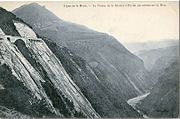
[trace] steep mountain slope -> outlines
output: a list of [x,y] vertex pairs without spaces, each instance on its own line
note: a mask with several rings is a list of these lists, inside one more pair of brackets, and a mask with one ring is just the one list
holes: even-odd
[[[137,112],[130,106],[119,96],[114,93],[101,83],[97,76],[86,62],[86,61],[81,58],[77,56],[68,49],[66,47],[58,46],[54,43],[46,38],[42,38],[44,41],[37,37],[35,33],[23,22],[14,15],[8,12],[1,8],[0,11],[1,15],[4,18],[3,14],[10,15],[12,16],[9,22],[12,22],[12,26],[16,28],[11,32],[17,32],[15,37],[5,35],[3,26],[0,32],[0,54],[0,62],[2,67],[0,67],[0,93],[5,96],[0,96],[1,99],[0,104],[0,117],[62,117],[99,117],[99,113],[103,117],[141,117],[141,115]],[[7,81],[10,81],[7,88],[6,85]]]
[[150,117],[165,117],[174,118],[179,116],[179,61],[175,61],[177,62],[173,62],[169,67],[165,69],[164,73],[159,79],[155,86],[154,86],[150,92],[150,94],[137,106],[139,110],[140,110],[144,113]]
[[62,46],[60,47],[56,44],[46,38],[43,38],[48,46],[57,57],[62,63],[63,66],[72,79],[77,85],[81,90],[84,95],[85,95],[92,105],[95,110],[103,117],[139,117],[140,115],[136,113],[136,111],[125,102],[122,98],[117,95],[113,93],[105,86],[102,83],[87,63],[87,62],[73,53],[68,49],[67,48]]
[[58,18],[52,13],[43,7],[35,3],[23,6],[13,11],[17,16],[21,18],[33,27],[34,30],[41,36],[47,37],[59,45],[67,46],[71,51],[85,59],[93,70],[96,75],[104,86],[108,87],[110,91],[116,95],[125,99],[126,100],[136,96],[142,94],[151,87],[153,83],[147,73],[145,67],[144,69],[143,63],[140,59],[131,53],[113,37],[106,34],[97,32],[89,29],[85,27],[64,21]]
[[167,47],[157,48],[159,49],[144,50],[134,53],[143,60],[146,68],[150,71],[155,68],[157,63],[156,62],[161,59],[166,57],[168,58],[169,56],[169,60],[173,59],[177,59],[178,57],[179,51],[179,47],[177,43],[176,45]]
[[3,106],[0,106],[0,117],[9,118],[29,118],[29,117],[18,112],[14,110],[9,109]]
[[[13,26],[12,35],[11,34],[1,33],[6,35],[1,35],[0,48],[0,60],[2,68],[1,71],[2,75],[0,83],[1,85],[1,97],[0,104],[10,109],[14,109],[21,113],[34,117],[44,117],[42,116],[52,117],[99,117],[99,114],[94,110],[89,102],[77,86],[71,79],[67,73],[64,69],[61,63],[57,58],[51,51],[47,46],[42,39],[38,39],[33,31],[25,24],[14,15],[1,8],[0,7],[0,12],[3,19],[0,19],[1,23],[1,27],[4,23],[8,27],[2,27],[1,32],[5,31],[6,28]],[[14,34],[15,36],[11,36]]]
[[158,79],[160,75],[161,77],[161,75],[167,67],[168,67],[175,61],[179,59],[179,47],[177,43],[176,45],[167,47],[160,48],[156,49],[141,51],[137,52],[136,55],[141,58],[144,62],[145,66],[149,71],[151,76],[155,83]]
[[[45,100],[38,100],[37,98],[33,98],[33,97],[32,93],[28,90],[26,86],[24,86],[22,82],[17,79],[12,73],[10,68],[5,64],[4,64],[0,66],[0,82],[2,87],[3,85],[3,89],[1,86],[0,92],[1,96],[0,97],[0,105],[6,107],[1,107],[0,117],[8,117],[12,114],[10,114],[5,110],[16,110],[14,114],[18,114],[20,118],[23,115],[28,115],[36,117],[41,117],[44,115],[49,115],[53,116],[53,114],[47,107],[46,108],[47,104]],[[17,111],[24,113],[19,115]],[[8,108],[10,109],[5,109]],[[15,115],[14,117],[16,117]]]

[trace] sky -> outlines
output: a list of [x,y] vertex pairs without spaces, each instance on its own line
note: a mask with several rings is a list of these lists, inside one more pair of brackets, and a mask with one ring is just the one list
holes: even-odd
[[[116,38],[122,43],[142,42],[153,41],[159,41],[173,39],[179,39],[179,9],[178,2],[52,2],[43,1],[39,2],[36,2],[48,9],[60,18],[64,20],[79,24],[84,25],[94,30],[110,34]],[[0,6],[10,11],[22,5],[32,3],[30,2],[24,2],[0,2]],[[70,6],[74,5],[74,6],[78,5],[79,7],[66,7],[64,6]],[[79,5],[87,6],[86,8]],[[115,5],[119,5],[116,8]],[[146,6],[150,4],[152,6]]]

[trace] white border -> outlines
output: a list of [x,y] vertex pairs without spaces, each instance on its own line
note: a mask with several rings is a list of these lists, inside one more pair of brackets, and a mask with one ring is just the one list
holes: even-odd
[[132,1],[140,2],[144,2],[142,1],[147,2],[171,2],[175,1],[176,2],[180,1],[180,0],[0,0],[0,2],[9,1],[13,1],[11,2],[16,1],[16,2],[21,1],[30,1],[28,2],[34,1],[32,2],[37,1],[35,2],[42,1],[65,1],[69,2],[74,1],[123,1],[132,2],[130,1],[134,2]]

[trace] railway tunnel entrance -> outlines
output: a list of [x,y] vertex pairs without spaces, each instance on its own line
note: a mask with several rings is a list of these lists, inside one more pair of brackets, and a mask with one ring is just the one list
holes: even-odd
[[20,39],[17,39],[14,43],[17,47],[18,49],[22,54],[30,63],[30,64],[34,64],[35,62],[32,57],[33,57],[31,53],[28,48],[27,48],[25,43],[24,40]]

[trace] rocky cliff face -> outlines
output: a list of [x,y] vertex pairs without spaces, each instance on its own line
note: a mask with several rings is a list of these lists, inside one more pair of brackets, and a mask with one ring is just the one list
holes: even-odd
[[[15,27],[10,34],[7,35],[3,26],[0,30],[0,74],[0,93],[4,96],[0,96],[0,117],[87,117],[91,118],[98,117],[140,117],[142,116],[126,103],[126,102],[123,98],[117,95],[109,89],[108,84],[104,85],[86,61],[73,53],[67,48],[56,44],[46,38],[38,38],[35,32],[25,23],[14,15],[1,8],[0,11],[3,21],[0,17],[1,26],[6,23],[8,27]],[[6,21],[6,17],[10,20]],[[7,16],[3,16],[4,13]],[[10,21],[11,25],[8,24]]]
[[[1,73],[4,73],[4,69],[8,71],[11,77],[5,74],[2,74],[1,83],[1,90],[4,96],[1,96],[1,106],[7,106],[7,108],[15,108],[16,110],[28,115],[38,117],[49,116],[53,115],[61,117],[99,117],[99,115],[93,108],[81,91],[77,86],[71,79],[67,73],[64,69],[61,63],[57,58],[46,45],[43,40],[36,38],[33,31],[27,25],[17,19],[13,14],[9,13],[3,9],[1,9],[2,20],[0,20],[3,26],[3,20],[9,24],[6,20],[6,16],[3,16],[3,14],[7,15],[7,18],[11,24],[9,27],[11,26],[15,27],[14,34],[18,36],[14,37],[10,34],[8,34],[4,33],[5,35],[1,37],[0,46],[0,60],[2,68]],[[8,104],[11,95],[13,95],[12,103]],[[8,83],[3,77],[10,79],[7,81],[14,80]],[[29,109],[25,110],[26,106],[29,106]],[[20,93],[25,94],[19,97]],[[9,18],[9,14],[14,17]],[[2,27],[2,31],[4,31],[5,27]],[[22,102],[22,109],[20,108],[21,104]],[[14,22],[14,20],[18,20],[18,21]],[[37,110],[33,109],[37,107]],[[16,83],[12,84],[14,82],[18,82]],[[32,113],[31,111],[36,111]]]
[[[131,53],[113,37],[106,34],[97,32],[89,29],[85,27],[64,21],[58,18],[52,13],[46,9],[34,3],[29,5],[23,6],[13,11],[14,13],[32,26],[37,33],[41,36],[47,37],[60,46],[61,45],[68,47],[72,51],[86,60],[98,78],[104,86],[108,87],[111,92],[120,97],[126,100],[136,96],[142,94],[152,86],[153,82],[148,75],[145,68],[144,69],[143,63],[140,59]],[[35,15],[37,19],[32,19]],[[31,14],[35,12],[37,14]]]
[[90,102],[94,109],[103,117],[137,117],[141,115],[137,114],[135,110],[127,104],[123,98],[111,92],[107,86],[102,83],[97,76],[93,71],[87,62],[83,59],[76,55],[67,48],[62,46],[61,47],[46,38],[43,38],[48,46],[57,57],[62,63],[63,66],[69,75],[76,84],[81,90],[82,92],[87,98]]

